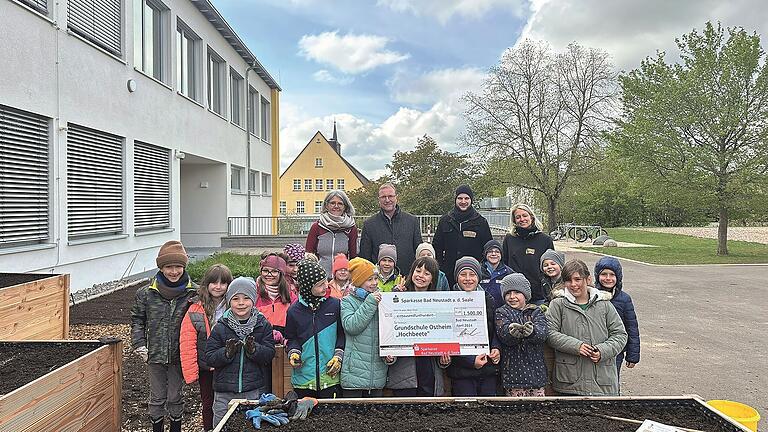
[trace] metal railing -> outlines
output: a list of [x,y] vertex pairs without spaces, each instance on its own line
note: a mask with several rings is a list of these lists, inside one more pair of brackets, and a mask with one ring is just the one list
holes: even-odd
[[[279,216],[251,216],[250,221],[250,235],[248,229],[249,217],[228,217],[228,237],[253,235],[264,236],[291,235],[307,235],[314,222],[318,220],[318,215],[283,215]],[[441,215],[416,215],[423,236],[425,236],[425,241],[431,241]],[[362,231],[363,223],[369,216],[354,216],[358,229]]]

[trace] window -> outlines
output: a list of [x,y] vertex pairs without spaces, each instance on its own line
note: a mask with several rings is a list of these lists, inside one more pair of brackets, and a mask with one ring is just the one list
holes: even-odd
[[254,170],[251,170],[249,176],[249,191],[253,193],[256,193],[259,189],[258,184],[259,186],[259,172]]
[[67,132],[67,203],[68,235],[70,239],[93,237],[123,233],[123,168],[124,158],[122,137],[70,123]]
[[301,191],[301,179],[293,179],[293,191]]
[[323,179],[315,179],[315,190],[318,191],[322,191],[323,189]]
[[337,179],[337,189],[342,190],[342,191],[345,190],[345,179],[343,179],[339,178],[341,179]]
[[320,214],[322,211],[322,207],[323,201],[315,201],[315,208],[314,210],[315,214]]
[[266,99],[262,97],[260,105],[261,115],[261,138],[268,143],[272,142],[271,141],[271,132],[269,123],[270,119],[270,103]]
[[224,110],[226,101],[226,93],[225,89],[226,77],[225,63],[217,54],[209,50],[208,55],[208,108],[218,114],[224,116],[225,114]]
[[249,86],[248,103],[248,129],[251,134],[256,135],[258,134],[258,123],[259,115],[258,117],[259,109],[259,94],[254,88]]
[[42,13],[47,16],[48,8],[48,0],[20,0],[21,2]]
[[305,205],[304,201],[297,201],[296,204],[296,213],[299,214],[305,214]]
[[238,192],[242,190],[241,186],[242,182],[241,181],[242,173],[243,169],[239,167],[231,166],[231,188],[233,192]]
[[232,69],[230,72],[230,83],[231,121],[235,124],[241,126],[243,125],[242,107],[244,82],[243,78]]
[[171,226],[170,215],[170,150],[141,142],[134,141],[134,227],[137,232],[167,228]]
[[97,7],[92,0],[69,0],[67,7],[67,25],[70,30],[116,56],[122,56],[122,12],[121,5],[123,0],[100,0]]
[[284,201],[280,201],[279,204],[279,213],[283,215],[284,215],[287,213],[287,209],[286,202]]
[[49,240],[50,175],[49,170],[50,156],[49,119],[35,114],[0,105],[0,204],[0,248],[45,242]]
[[304,179],[304,190],[307,191],[311,191],[312,189],[312,179]]
[[316,158],[315,161],[315,166],[316,168],[320,168],[323,167],[323,159],[321,158]]
[[262,195],[269,196],[271,196],[272,192],[272,184],[271,174],[263,173],[262,172],[261,178],[262,182],[261,186]]
[[334,189],[334,183],[333,179],[327,179],[326,182],[326,190],[328,190],[329,191]]
[[182,22],[178,20],[177,25],[177,81],[178,91],[182,94],[198,102],[202,101],[200,85],[200,60],[201,39],[195,34]]
[[171,69],[166,67],[166,53],[168,46],[165,40],[168,33],[166,22],[168,8],[154,0],[134,0],[134,66],[138,69],[160,81],[167,81],[167,75],[164,69]]

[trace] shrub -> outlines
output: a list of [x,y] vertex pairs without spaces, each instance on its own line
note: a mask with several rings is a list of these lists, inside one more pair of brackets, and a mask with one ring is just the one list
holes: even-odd
[[188,265],[187,270],[190,276],[194,282],[199,283],[205,272],[211,265],[218,264],[223,264],[230,268],[234,277],[245,276],[255,278],[259,275],[259,265],[260,257],[257,255],[250,255],[227,252],[216,253],[209,257],[203,260],[197,261]]

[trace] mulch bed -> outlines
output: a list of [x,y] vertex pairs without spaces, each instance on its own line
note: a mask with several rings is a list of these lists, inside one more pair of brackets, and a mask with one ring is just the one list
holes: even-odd
[[40,377],[69,363],[102,346],[98,343],[69,343],[53,342],[19,343],[0,342],[0,395],[6,394]]

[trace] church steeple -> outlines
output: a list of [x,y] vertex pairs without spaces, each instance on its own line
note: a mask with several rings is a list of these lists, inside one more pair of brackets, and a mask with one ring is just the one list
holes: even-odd
[[335,119],[333,123],[333,128],[332,141],[334,141],[338,142],[337,137],[337,132]]
[[340,143],[338,142],[337,135],[336,121],[334,119],[333,126],[333,130],[332,137],[329,141],[329,143],[334,150],[340,155],[341,154],[340,149]]

